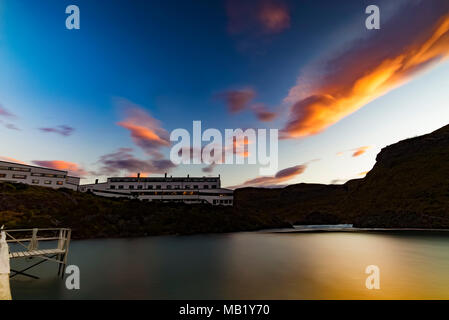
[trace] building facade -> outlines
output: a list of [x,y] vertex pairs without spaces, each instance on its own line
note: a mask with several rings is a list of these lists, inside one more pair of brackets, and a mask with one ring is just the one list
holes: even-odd
[[74,190],[78,190],[80,182],[80,178],[78,177],[69,176],[67,171],[64,171],[46,168],[4,161],[0,161],[0,182],[4,181],[18,183],[23,183],[31,185],[47,187],[58,189],[59,188],[66,188]]
[[174,202],[193,203],[208,203],[214,205],[233,205],[233,190],[221,188],[221,181],[220,177],[166,177],[141,177],[139,175],[136,177],[114,177],[108,178],[106,182],[92,184],[80,185],[79,190],[83,192],[91,192],[97,195],[108,197],[119,197],[134,198],[147,201]]

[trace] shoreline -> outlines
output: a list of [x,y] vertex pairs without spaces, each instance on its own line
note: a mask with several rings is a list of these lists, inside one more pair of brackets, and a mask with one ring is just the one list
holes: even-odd
[[274,229],[262,230],[259,232],[280,233],[303,233],[326,232],[443,232],[449,232],[449,229],[440,229],[418,228],[368,228],[346,227],[341,228],[335,227],[321,227],[317,226],[315,227],[310,227],[300,228],[296,227],[283,229]]

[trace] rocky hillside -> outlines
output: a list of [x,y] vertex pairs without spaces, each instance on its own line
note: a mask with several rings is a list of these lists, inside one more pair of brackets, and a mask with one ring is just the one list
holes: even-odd
[[305,184],[291,185],[282,189],[267,190],[251,188],[237,190],[235,202],[240,211],[261,212],[268,210],[288,222],[306,224],[337,223],[352,223],[358,226],[369,227],[411,227],[434,228],[449,228],[449,125],[436,131],[426,135],[405,140],[382,149],[376,159],[376,164],[364,179],[352,180],[343,185],[327,185]]
[[69,227],[73,229],[73,238],[114,237],[133,237],[151,235],[210,233],[255,230],[274,227],[284,227],[288,225],[276,216],[269,214],[246,214],[235,211],[230,207],[215,207],[208,205],[163,204],[142,202],[138,200],[110,199],[64,189],[55,190],[48,188],[20,184],[0,183],[0,227],[3,223],[7,229],[21,228],[48,227]]
[[71,227],[75,238],[114,237],[242,231],[291,226],[291,224],[325,224],[350,223],[360,227],[398,227],[449,228],[449,125],[429,134],[405,140],[385,148],[378,154],[376,164],[364,179],[352,180],[343,185],[297,184],[280,189],[243,188],[235,191],[235,207],[218,207],[207,205],[163,204],[141,202],[137,200],[108,199],[64,189],[56,190],[19,184],[0,183],[0,225],[5,224],[7,228],[54,227]]

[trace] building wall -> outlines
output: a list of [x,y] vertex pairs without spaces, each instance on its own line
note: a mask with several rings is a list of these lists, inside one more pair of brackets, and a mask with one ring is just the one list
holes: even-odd
[[107,182],[103,183],[89,184],[80,186],[80,190],[85,192],[90,191],[98,195],[108,197],[119,197],[136,198],[148,201],[176,202],[193,203],[203,203],[205,202],[216,205],[233,205],[233,190],[220,188],[221,184],[220,178],[173,178],[108,178]]
[[77,190],[80,182],[80,178],[68,176],[66,171],[57,170],[20,164],[2,161],[0,161],[0,181],[7,181],[17,183],[23,183],[31,185],[55,188],[68,188],[73,190]]

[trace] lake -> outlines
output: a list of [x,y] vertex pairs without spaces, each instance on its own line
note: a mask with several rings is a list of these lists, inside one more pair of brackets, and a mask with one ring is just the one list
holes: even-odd
[[[255,232],[188,236],[171,236],[123,239],[110,239],[71,241],[69,263],[80,267],[80,290],[67,290],[64,281],[57,278],[57,266],[53,263],[45,263],[30,272],[42,278],[37,280],[17,276],[11,280],[13,299],[449,299],[449,233],[438,232],[318,232],[296,233]],[[365,270],[370,264],[380,267],[380,290],[368,290],[365,285],[366,277]],[[17,266],[17,261],[12,261],[12,267]]]

